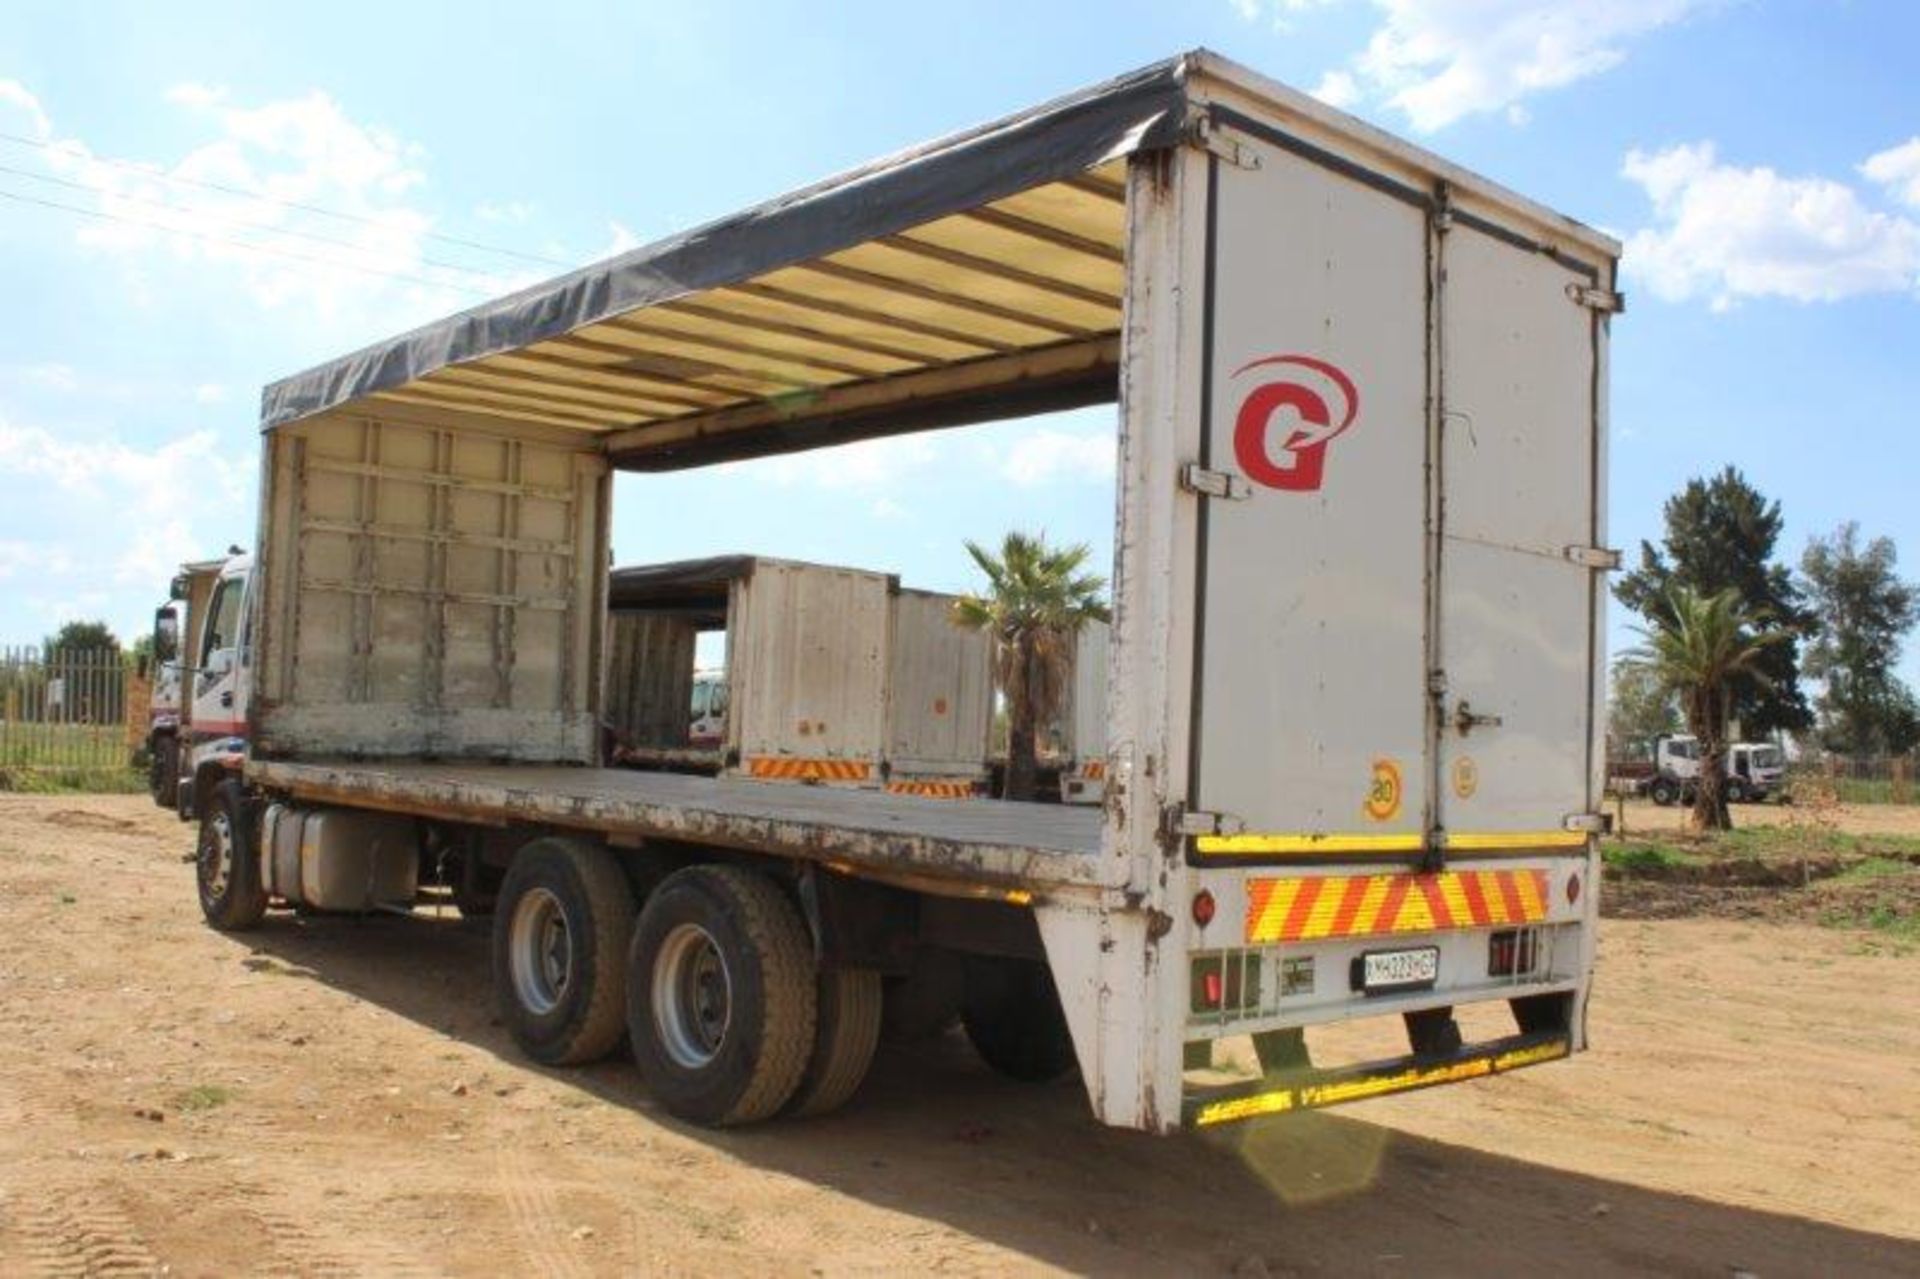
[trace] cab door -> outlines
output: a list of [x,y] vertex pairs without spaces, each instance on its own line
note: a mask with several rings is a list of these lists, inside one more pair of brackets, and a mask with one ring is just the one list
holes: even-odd
[[244,734],[244,706],[241,700],[243,600],[246,582],[245,576],[223,576],[216,584],[209,603],[209,614],[191,672],[192,700],[192,732],[195,743]]

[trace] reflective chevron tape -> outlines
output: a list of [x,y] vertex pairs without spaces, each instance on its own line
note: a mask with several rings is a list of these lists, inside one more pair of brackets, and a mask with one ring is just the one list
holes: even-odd
[[748,775],[756,779],[777,780],[834,781],[865,781],[873,774],[870,761],[822,758],[749,757],[746,761]]
[[975,781],[968,779],[902,779],[888,781],[886,788],[889,793],[909,795],[926,798],[947,799],[970,798],[976,794],[978,786]]
[[1548,876],[1544,870],[1473,870],[1424,875],[1402,874],[1251,879],[1247,885],[1246,942],[1259,944],[1534,923],[1544,919],[1548,910]]
[[1079,770],[1082,777],[1094,780],[1103,780],[1105,773],[1105,759],[1092,759],[1084,762]]

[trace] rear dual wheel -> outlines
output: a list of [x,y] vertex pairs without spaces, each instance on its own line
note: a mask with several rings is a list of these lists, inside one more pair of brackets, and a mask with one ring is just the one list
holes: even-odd
[[877,972],[847,969],[816,971],[810,935],[793,901],[768,877],[742,867],[692,866],[669,876],[650,897],[641,915],[629,955],[627,1024],[638,1066],[651,1091],[673,1115],[698,1123],[721,1127],[749,1123],[781,1113],[815,1116],[837,1108],[853,1094],[868,1071],[880,1030],[881,986]]
[[550,1065],[580,1064],[604,1057],[617,1047],[624,1032],[626,958],[635,918],[634,897],[617,861],[606,848],[571,838],[541,838],[526,845],[515,857],[502,886],[494,919],[493,960],[495,992],[502,1018],[519,1048],[535,1061]]

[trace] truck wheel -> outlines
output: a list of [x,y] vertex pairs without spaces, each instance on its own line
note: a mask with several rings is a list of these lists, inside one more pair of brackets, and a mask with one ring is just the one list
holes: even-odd
[[1663,807],[1671,807],[1679,797],[1679,788],[1672,780],[1665,778],[1656,778],[1649,786],[1649,796],[1656,805]]
[[1725,797],[1728,803],[1747,803],[1750,798],[1749,788],[1745,780],[1738,777],[1729,778],[1726,786]]
[[868,1072],[880,1038],[883,1005],[882,980],[877,971],[858,969],[825,970],[819,976],[816,1027],[812,1053],[800,1084],[786,1106],[787,1114],[802,1117],[823,1115],[838,1109],[854,1095]]
[[1049,970],[1042,963],[996,957],[973,957],[967,966],[967,987],[961,1015],[966,1034],[983,1060],[1001,1074],[1026,1082],[1047,1082],[1060,1078],[1077,1063],[1071,1038]]
[[170,810],[176,808],[179,774],[179,745],[176,738],[168,736],[155,741],[152,747],[149,771],[150,792],[157,806]]
[[231,777],[213,788],[201,818],[196,853],[196,872],[200,905],[207,923],[221,931],[244,931],[258,926],[268,905],[257,850],[257,814],[243,782]]
[[965,971],[960,955],[947,951],[919,946],[907,974],[883,979],[882,1041],[892,1044],[909,1044],[929,1040],[948,1031],[957,1022],[964,995]]
[[814,1055],[819,994],[810,938],[796,906],[770,879],[753,871],[731,866],[694,866],[670,874],[649,898],[634,934],[628,969],[627,1024],[640,1074],[668,1112],[692,1122],[717,1126],[744,1124],[773,1116],[795,1095]]
[[516,853],[503,884],[494,921],[492,949],[494,983],[501,1016],[520,1049],[535,1061],[550,1065],[580,1064],[604,1057],[618,1045],[624,1029],[625,956],[634,925],[635,904],[617,860],[603,847],[574,839],[551,837],[534,840]]

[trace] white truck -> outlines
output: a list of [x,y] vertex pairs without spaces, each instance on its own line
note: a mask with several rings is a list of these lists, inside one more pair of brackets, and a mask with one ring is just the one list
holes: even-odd
[[[1764,742],[1736,742],[1729,745],[1725,756],[1726,798],[1732,803],[1763,802],[1783,791],[1786,773],[1786,757],[1780,746]],[[1701,766],[1701,748],[1698,739],[1689,735],[1662,735],[1654,740],[1651,755],[1651,771],[1641,787],[1656,804],[1663,806],[1692,801]]]
[[[449,854],[498,881],[492,962],[500,1017],[524,1053],[543,1063],[587,1062],[630,1040],[641,1076],[666,1110],[698,1123],[732,1124],[833,1109],[859,1086],[889,1003],[935,1026],[955,1009],[984,1059],[1014,1077],[1053,1078],[1077,1066],[1101,1122],[1162,1133],[1499,1074],[1581,1050],[1594,953],[1602,736],[1607,347],[1619,246],[1613,240],[1235,64],[1199,51],[943,139],[324,364],[266,388],[259,549],[241,609],[217,596],[197,697],[230,685],[248,749],[199,760],[188,783],[201,907],[215,928],[255,928],[271,908],[402,909]],[[1097,807],[958,801],[599,766],[612,471],[657,472],[1098,402],[1118,405],[1116,597],[1106,701],[1105,803]],[[1369,1016],[1403,1023],[1407,1052],[1384,1062],[1312,1061],[1312,1029]],[[1489,1001],[1511,1008],[1511,1031],[1464,1043],[1455,1008]]]
[[[802,783],[879,787],[895,793],[954,798],[984,789],[992,706],[990,645],[985,634],[956,627],[950,618],[954,596],[903,588],[891,574],[761,556],[732,555],[616,569],[611,574],[607,717],[625,763]],[[724,633],[727,662],[722,676],[701,681],[695,668],[699,635]]]
[[235,546],[226,557],[185,563],[171,583],[168,602],[156,610],[152,649],[152,687],[146,743],[149,759],[149,790],[156,804],[165,809],[179,809],[182,777],[191,775],[194,752],[207,743],[236,737],[233,726],[240,719],[216,697],[199,708],[208,712],[205,733],[196,732],[195,716],[211,597],[230,560],[242,553]]

